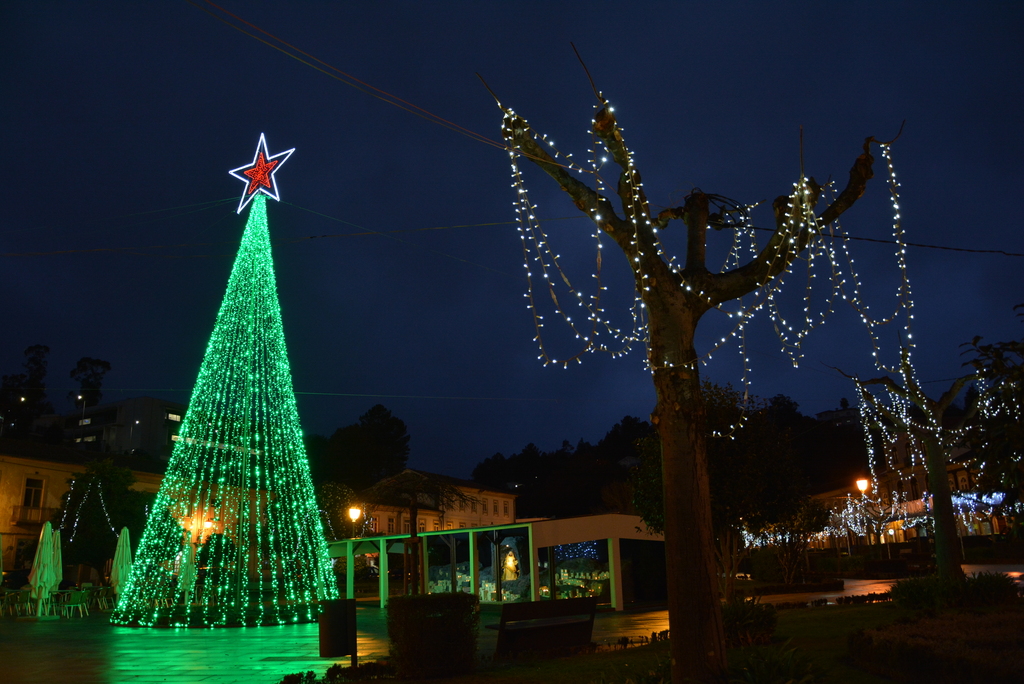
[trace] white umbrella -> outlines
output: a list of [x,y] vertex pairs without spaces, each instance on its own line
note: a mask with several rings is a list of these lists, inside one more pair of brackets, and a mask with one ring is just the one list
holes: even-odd
[[187,606],[190,601],[189,597],[194,585],[196,578],[195,553],[195,546],[189,542],[185,542],[185,548],[182,553],[182,559],[179,567],[178,584],[178,590],[184,594],[183,603]]
[[42,603],[48,599],[55,583],[56,574],[53,565],[53,534],[50,522],[46,522],[42,529],[29,577],[29,582],[31,586],[31,598],[37,601],[36,617],[42,617]]
[[110,575],[110,583],[114,590],[114,593],[120,596],[128,582],[131,571],[132,565],[129,530],[125,526],[119,535],[112,564]]
[[63,579],[62,542],[59,529],[53,531],[52,535],[53,555],[54,579],[51,588],[51,592],[56,591],[60,588],[60,584]]

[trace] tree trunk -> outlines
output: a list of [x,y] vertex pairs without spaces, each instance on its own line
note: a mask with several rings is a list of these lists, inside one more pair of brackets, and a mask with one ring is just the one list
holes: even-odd
[[706,411],[701,390],[693,337],[699,315],[679,316],[684,307],[665,306],[666,300],[682,296],[674,284],[669,292],[661,291],[661,297],[647,297],[650,329],[650,356],[658,402],[652,418],[661,439],[665,513],[664,528],[673,680],[684,681],[684,677],[701,682],[718,681],[725,673],[727,665],[711,516],[710,491],[706,452]]
[[949,580],[963,580],[962,557],[951,498],[947,472],[947,453],[936,437],[929,435],[921,438],[924,443],[928,488],[932,496],[932,513],[934,522],[936,566],[939,577]]

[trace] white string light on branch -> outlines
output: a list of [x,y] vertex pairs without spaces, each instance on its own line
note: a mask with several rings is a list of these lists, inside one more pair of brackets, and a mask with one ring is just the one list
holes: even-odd
[[[909,341],[912,303],[906,269],[906,247],[899,210],[899,192],[888,143],[880,145],[887,165],[893,215],[892,223],[900,281],[895,314],[882,320],[872,316],[862,294],[863,290],[849,246],[849,237],[838,220],[824,226],[814,213],[821,194],[834,195],[832,183],[821,188],[801,174],[792,191],[778,226],[768,264],[770,272],[778,272],[746,297],[715,303],[699,284],[688,280],[680,263],[666,253],[643,190],[643,182],[617,123],[612,120],[613,132],[597,136],[598,120],[592,120],[589,169],[575,162],[570,154],[562,154],[546,135],[535,133],[523,118],[503,106],[502,132],[511,165],[516,212],[527,281],[526,300],[534,322],[540,360],[545,364],[581,363],[585,353],[602,351],[618,358],[642,340],[648,352],[645,361],[649,370],[672,367],[677,361],[652,358],[644,298],[653,277],[645,266],[653,255],[662,260],[676,277],[680,287],[725,315],[733,324],[695,360],[705,366],[718,351],[735,340],[742,360],[744,396],[750,396],[750,363],[746,347],[746,331],[757,313],[767,313],[783,351],[797,367],[803,356],[803,344],[813,330],[822,326],[841,300],[851,304],[867,328],[876,364],[880,364],[879,329],[897,320],[899,312],[905,313],[904,335]],[[549,158],[541,161],[562,167],[569,175],[593,177],[592,199],[576,204],[593,221],[595,245],[595,294],[587,294],[570,279],[538,218],[537,205],[531,202],[518,158],[526,154],[516,140],[530,137]],[[634,279],[631,331],[611,323],[601,302],[606,287],[602,282],[603,231],[611,231],[612,218],[603,215],[612,197],[618,196],[624,217],[617,221],[631,227],[628,244],[620,242],[630,261]],[[734,270],[760,253],[750,212],[754,208],[730,201],[722,204],[743,217],[715,227],[731,229],[731,242],[720,271]],[[555,356],[545,342],[539,294],[545,290],[561,320],[582,344],[573,355]],[[783,312],[780,296],[802,261],[805,271],[801,312],[792,318]],[[613,192],[602,176],[602,169],[613,158],[620,176]],[[575,321],[567,304],[571,301],[587,324]],[[825,279],[830,284],[821,297],[818,281]],[[616,149],[610,149],[604,139],[616,141]],[[603,335],[615,340],[614,344],[603,342]],[[800,250],[801,255],[793,259],[792,250]],[[608,112],[614,111],[599,95]]]

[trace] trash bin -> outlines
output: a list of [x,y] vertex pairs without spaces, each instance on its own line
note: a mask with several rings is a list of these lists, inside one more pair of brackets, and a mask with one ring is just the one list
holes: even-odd
[[322,600],[320,604],[322,611],[318,619],[319,629],[319,649],[320,657],[334,657],[347,655],[356,656],[356,600],[352,599]]

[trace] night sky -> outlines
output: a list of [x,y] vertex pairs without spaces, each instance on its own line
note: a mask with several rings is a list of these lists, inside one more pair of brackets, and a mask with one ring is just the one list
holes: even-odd
[[[26,346],[50,345],[49,397],[61,412],[70,410],[68,372],[82,355],[110,361],[104,401],[145,394],[187,402],[245,223],[234,211],[243,186],[227,172],[251,160],[261,131],[272,153],[297,149],[277,176],[282,203],[267,203],[279,291],[303,430],[327,435],[381,402],[408,424],[411,466],[467,478],[474,464],[498,451],[510,455],[532,441],[546,451],[581,438],[595,443],[625,414],[647,418],[655,400],[641,344],[622,359],[593,354],[566,369],[538,363],[506,151],[352,87],[227,25],[243,26],[209,3],[7,2],[0,11],[0,128],[5,209],[0,226],[0,373],[18,373]],[[787,194],[800,173],[800,126],[807,175],[844,182],[866,136],[890,140],[907,123],[893,150],[908,241],[933,245],[1014,252],[1019,256],[914,248],[906,254],[914,297],[918,374],[938,393],[961,369],[960,345],[978,334],[991,341],[1021,337],[1012,306],[1023,301],[1024,234],[1017,207],[1021,199],[1024,107],[1024,6],[1020,3],[757,3],[457,2],[293,3],[223,1],[220,6],[319,60],[454,124],[499,142],[501,113],[476,72],[502,100],[566,150],[586,159],[596,98],[570,43],[575,43],[595,82],[613,104],[655,207],[675,206],[693,188],[751,203]],[[843,306],[812,336],[798,371],[782,353],[766,316],[760,316],[748,336],[754,394],[789,394],[808,415],[836,407],[853,387],[829,367],[874,376],[867,333],[850,308]],[[590,288],[594,263],[592,228],[548,177],[527,168],[531,195],[573,282]],[[898,281],[893,245],[857,241],[851,247],[866,283],[865,298],[880,315],[893,309]],[[886,240],[893,235],[883,162],[879,157],[866,198],[843,218],[851,235]],[[609,241],[604,262],[610,319],[630,327],[631,280],[624,260]],[[740,381],[735,345],[716,354],[703,373],[720,383]],[[579,345],[548,315],[547,338],[556,354],[573,355]],[[702,324],[702,350],[724,329],[723,316],[712,312]],[[881,332],[891,353],[901,329],[897,325]],[[680,247],[678,224],[664,236],[669,247]],[[783,291],[798,311],[803,290]],[[756,225],[773,225],[761,208]]]

